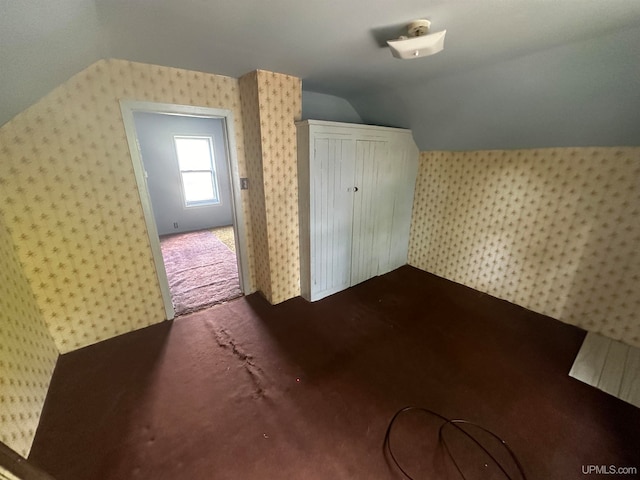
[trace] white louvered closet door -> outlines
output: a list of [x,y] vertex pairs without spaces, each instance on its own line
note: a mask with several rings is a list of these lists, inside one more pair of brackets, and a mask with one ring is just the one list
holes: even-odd
[[389,145],[387,141],[369,140],[356,140],[355,169],[355,187],[353,197],[353,227],[351,253],[351,286],[378,275],[378,263],[379,241],[378,214],[381,209],[388,210],[390,201],[393,207],[393,198],[381,193],[378,188],[378,173],[385,170],[384,165],[389,157]]
[[311,220],[310,224],[311,282],[312,292],[320,298],[342,290],[350,286],[351,246],[353,213],[354,161],[354,141],[349,138],[337,138],[317,137],[313,140],[315,160],[311,168]]

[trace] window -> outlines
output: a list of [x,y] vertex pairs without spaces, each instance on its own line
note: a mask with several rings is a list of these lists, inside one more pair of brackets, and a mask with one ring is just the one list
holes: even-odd
[[218,184],[216,175],[212,141],[212,137],[180,136],[174,136],[174,140],[182,183],[184,200],[187,207],[194,206],[220,204]]

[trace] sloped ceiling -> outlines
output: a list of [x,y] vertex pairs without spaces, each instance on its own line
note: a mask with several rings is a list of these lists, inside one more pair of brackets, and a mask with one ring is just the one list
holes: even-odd
[[[200,0],[31,0],[26,2],[0,0],[3,9],[0,18],[0,64],[1,124],[73,74],[100,58],[111,57],[216,73],[236,77],[257,68],[301,76],[305,90],[341,96],[351,102],[365,122],[413,128],[420,149],[466,149],[555,146],[640,144],[640,3],[636,0],[393,0],[329,0],[321,1],[271,0],[206,1]],[[416,18],[430,18],[433,30],[447,29],[445,50],[435,56],[407,61],[395,60],[381,43],[400,34],[405,23]]]

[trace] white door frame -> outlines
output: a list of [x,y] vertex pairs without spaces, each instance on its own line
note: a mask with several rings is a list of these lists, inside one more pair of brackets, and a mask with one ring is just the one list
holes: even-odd
[[134,119],[134,112],[145,112],[222,119],[225,138],[231,183],[232,207],[240,288],[246,294],[252,291],[249,281],[245,224],[241,197],[240,178],[237,157],[234,126],[234,116],[232,110],[205,107],[138,101],[120,100],[120,106],[134,171],[158,279],[162,295],[165,312],[168,320],[174,319],[175,313],[173,307],[164,263],[161,252],[159,237],[153,211],[144,168],[138,142]]

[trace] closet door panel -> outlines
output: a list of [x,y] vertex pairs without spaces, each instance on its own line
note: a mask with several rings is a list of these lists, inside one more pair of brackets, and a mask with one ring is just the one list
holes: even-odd
[[351,190],[354,180],[353,141],[348,139],[318,137],[314,138],[314,158],[311,171],[311,220],[310,225],[311,281],[312,299],[315,300],[347,288],[350,284],[350,270],[353,199]]
[[404,187],[401,182],[402,165],[399,165],[398,158],[398,142],[394,141],[390,143],[390,154],[381,159],[378,166],[377,185],[376,189],[378,198],[376,216],[377,246],[378,276],[395,269],[393,258],[392,260],[393,242],[393,234],[394,210],[396,206],[395,199],[398,188]]
[[388,271],[398,268],[407,263],[410,231],[414,196],[419,160],[419,152],[412,138],[409,136],[402,141],[395,169],[397,177],[397,186],[394,193],[394,203],[393,222],[391,230],[391,244]]
[[377,190],[378,170],[388,156],[388,141],[356,140],[355,169],[355,186],[358,190],[353,193],[353,231],[351,253],[351,284],[353,285],[378,275],[378,253],[379,249],[376,220],[380,205],[389,200],[380,196]]

